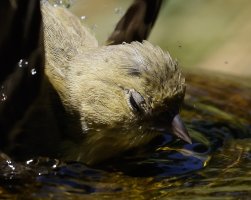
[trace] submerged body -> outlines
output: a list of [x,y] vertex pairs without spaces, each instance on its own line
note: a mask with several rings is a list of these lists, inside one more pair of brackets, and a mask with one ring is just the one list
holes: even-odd
[[[70,159],[79,159],[90,164],[95,163],[137,146],[146,144],[153,138],[162,132],[150,130],[160,124],[160,120],[164,120],[160,127],[174,131],[176,135],[189,142],[191,141],[180,121],[178,115],[179,109],[184,97],[185,91],[185,80],[178,67],[177,62],[173,61],[169,54],[154,46],[146,41],[142,43],[136,42],[129,44],[125,43],[120,45],[102,46],[98,46],[98,42],[82,24],[79,19],[64,8],[51,6],[48,2],[42,2],[42,9],[44,29],[46,60],[46,75],[59,96],[65,110],[70,119],[67,131],[70,131],[70,135],[79,135],[84,138],[76,146],[65,142],[62,146],[65,156]],[[76,130],[76,123],[81,128]],[[182,125],[179,127],[172,127],[172,125]],[[99,131],[101,127],[103,131]]]

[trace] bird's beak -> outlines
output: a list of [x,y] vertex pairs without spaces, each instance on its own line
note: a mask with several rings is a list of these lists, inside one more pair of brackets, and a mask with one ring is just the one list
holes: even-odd
[[183,140],[191,144],[192,142],[192,141],[184,124],[179,115],[178,113],[173,119],[172,123],[171,124],[172,130],[173,134],[177,136]]

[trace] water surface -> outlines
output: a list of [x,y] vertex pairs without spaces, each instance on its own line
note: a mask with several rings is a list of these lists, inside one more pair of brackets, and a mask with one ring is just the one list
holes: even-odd
[[181,114],[193,139],[193,144],[187,144],[167,134],[162,137],[157,138],[144,150],[129,152],[119,158],[107,162],[94,167],[89,167],[79,162],[71,161],[67,162],[48,158],[34,158],[18,164],[3,154],[0,157],[0,199],[7,199],[169,199],[173,200],[178,199],[248,199],[251,195],[251,123],[251,92],[248,80],[244,81],[234,77],[216,76],[212,74],[199,74],[193,73],[187,75],[188,86],[184,106]]

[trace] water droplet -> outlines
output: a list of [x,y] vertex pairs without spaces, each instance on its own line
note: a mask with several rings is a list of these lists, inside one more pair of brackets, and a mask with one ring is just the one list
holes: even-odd
[[28,165],[32,163],[33,161],[33,159],[26,161],[27,166]]
[[81,16],[80,19],[82,20],[86,20],[88,18],[85,16]]
[[98,27],[97,24],[95,24],[91,26],[91,30],[94,31],[96,31]]
[[115,13],[116,14],[120,16],[124,14],[124,12],[122,8],[120,7],[114,9]]
[[31,70],[31,74],[34,75],[37,73],[36,69],[34,68],[32,69]]
[[2,102],[7,100],[7,96],[3,93],[1,93],[0,98],[0,99]]
[[72,6],[74,4],[75,0],[49,0],[50,3],[55,7],[59,6],[63,7],[68,8]]
[[20,59],[18,63],[18,67],[23,68],[23,67],[27,67],[29,63],[28,62],[28,61],[24,59]]
[[4,91],[4,87],[2,84],[0,92],[0,101],[3,102],[7,100],[7,96]]
[[6,160],[7,166],[13,170],[15,170],[15,167],[11,160]]

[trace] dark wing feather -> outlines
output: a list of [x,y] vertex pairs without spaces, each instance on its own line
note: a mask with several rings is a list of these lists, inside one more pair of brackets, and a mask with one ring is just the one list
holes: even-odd
[[120,43],[125,42],[129,43],[133,41],[137,41],[141,42],[147,38],[156,20],[162,4],[163,0],[135,0],[133,4],[130,6],[125,14],[118,23],[114,31],[108,39],[107,43],[110,45],[111,44],[122,44]]

